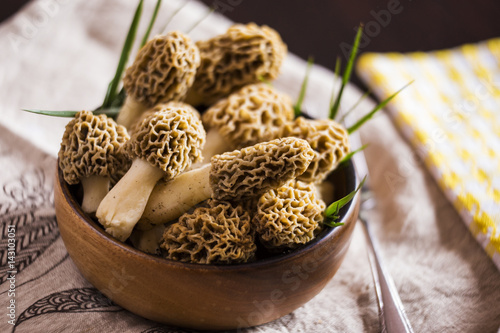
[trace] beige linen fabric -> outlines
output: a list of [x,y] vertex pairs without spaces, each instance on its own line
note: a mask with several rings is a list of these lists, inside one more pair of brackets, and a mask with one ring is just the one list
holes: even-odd
[[[100,103],[113,72],[136,2],[123,0],[93,1],[33,1],[22,11],[0,27],[0,168],[0,219],[2,234],[0,245],[0,332],[190,332],[184,329],[169,327],[140,318],[117,306],[104,297],[83,278],[69,257],[59,234],[54,214],[52,188],[60,137],[67,120],[21,113],[18,108],[63,109],[93,109]],[[361,130],[362,140],[371,144],[366,151],[373,188],[378,200],[377,211],[372,214],[374,231],[380,242],[383,256],[396,284],[410,320],[416,332],[496,332],[500,324],[500,273],[467,230],[457,214],[385,114],[381,113]],[[362,232],[356,228],[351,245],[344,262],[336,275],[319,295],[293,313],[266,325],[249,329],[248,332],[379,332],[377,307]],[[314,116],[325,116],[333,80],[333,74],[316,65],[312,72],[305,108]],[[16,225],[16,326],[8,324],[9,288],[7,258],[7,225]],[[276,87],[296,97],[306,63],[289,55]],[[193,39],[204,38],[225,30],[230,22],[214,13],[192,32]],[[193,1],[172,22],[171,28],[185,29],[206,13],[206,8]],[[163,23],[180,1],[165,1],[159,21]],[[361,94],[353,87],[348,87],[343,107],[351,106]],[[146,0],[144,13],[150,13],[155,2]],[[371,101],[359,106],[362,114],[371,108]]]

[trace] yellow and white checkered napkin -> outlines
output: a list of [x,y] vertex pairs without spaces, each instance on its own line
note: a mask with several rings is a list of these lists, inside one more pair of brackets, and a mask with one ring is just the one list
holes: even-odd
[[396,123],[421,157],[448,198],[459,212],[471,232],[500,270],[500,37],[472,45],[465,45],[453,49],[430,52],[418,52],[406,54],[396,53],[365,53],[359,59],[357,66],[358,74],[381,100],[386,98],[409,82],[415,80],[413,84],[402,91],[387,107]]

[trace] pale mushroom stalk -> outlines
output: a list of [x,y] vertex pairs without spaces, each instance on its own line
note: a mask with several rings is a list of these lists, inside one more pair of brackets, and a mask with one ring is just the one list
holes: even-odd
[[166,34],[156,36],[147,42],[139,51],[132,65],[126,70],[123,82],[123,87],[127,94],[125,102],[120,111],[117,122],[129,129],[137,122],[143,112],[159,103],[184,100],[188,90],[194,82],[195,74],[200,62],[199,50],[189,37],[177,31],[173,31]]
[[248,85],[221,100],[209,108],[202,116],[203,123],[207,128],[207,143],[202,152],[205,161],[209,161],[212,156],[238,148],[247,146],[275,138],[277,133],[286,122],[293,120],[294,114],[291,99],[285,94],[279,92],[267,84],[260,83]]
[[148,108],[148,106],[144,104],[139,102],[132,97],[131,96],[127,96],[124,102],[116,119],[117,123],[125,127],[130,130],[133,125]]
[[61,146],[58,153],[59,165],[65,180],[68,184],[76,184],[80,182],[83,188],[82,210],[89,214],[95,213],[101,201],[109,191],[110,177],[115,176],[128,165],[128,161],[123,151],[123,146],[129,139],[129,135],[124,127],[116,124],[113,120],[105,115],[94,115],[89,111],[81,111],[67,124],[61,142]]
[[233,145],[227,140],[215,129],[207,130],[206,138],[207,136],[207,141],[202,151],[202,156],[204,157],[204,161],[192,166],[193,169],[201,166],[209,161],[212,156],[223,153],[232,149]]
[[134,160],[130,169],[116,185],[111,190],[99,206],[96,215],[106,228],[106,232],[118,239],[123,241],[127,239],[135,225],[141,216],[147,203],[149,196],[155,185],[165,174],[163,170],[158,168],[139,158]]
[[110,181],[109,177],[100,176],[94,175],[90,175],[92,176],[85,177],[80,180],[83,190],[84,195],[81,206],[83,211],[88,213],[92,213],[96,211],[100,203],[109,191],[110,185]]
[[141,229],[149,229],[153,221],[159,221],[163,220],[166,222],[173,220],[189,210],[190,208],[212,196],[212,191],[209,180],[210,176],[211,165],[207,164],[203,166],[186,172],[169,182],[162,181],[157,184],[154,189],[154,194],[150,197],[141,220],[137,227]]
[[97,211],[96,216],[107,232],[119,240],[124,241],[129,237],[134,227],[144,211],[149,197],[158,180],[162,178],[171,179],[177,176],[189,167],[193,161],[201,160],[201,148],[204,144],[205,134],[201,120],[190,110],[165,104],[157,107],[155,112],[149,113],[134,130],[132,137],[127,144],[127,153],[134,158],[132,166],[102,201]]
[[272,188],[275,188],[296,177],[306,170],[313,156],[312,150],[305,140],[294,138],[284,138],[275,140],[214,156],[209,164],[201,168],[189,171],[170,181],[157,185],[153,191],[139,223],[138,228],[146,229],[156,224],[166,223],[175,219],[199,202],[211,198],[219,200],[240,200],[257,196]]

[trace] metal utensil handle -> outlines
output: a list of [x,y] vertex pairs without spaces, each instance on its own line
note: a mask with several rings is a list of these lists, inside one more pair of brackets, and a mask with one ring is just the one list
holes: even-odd
[[368,242],[368,249],[371,255],[370,264],[376,287],[376,291],[381,318],[380,321],[383,332],[394,333],[406,332],[413,333],[413,330],[405,313],[404,308],[393,281],[386,269],[379,254],[378,245],[374,237],[366,220],[360,216],[359,218],[362,223],[366,238]]

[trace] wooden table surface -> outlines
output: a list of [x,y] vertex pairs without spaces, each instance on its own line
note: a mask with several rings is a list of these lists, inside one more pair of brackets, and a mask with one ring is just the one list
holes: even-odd
[[[361,0],[355,1],[346,0],[328,1],[280,0],[200,0],[206,4],[212,6],[234,21],[244,23],[253,21],[259,24],[266,24],[276,29],[287,44],[290,51],[306,59],[310,56],[314,57],[315,62],[333,70],[336,57],[340,55],[344,64],[347,47],[352,44],[356,27],[362,22],[365,26],[365,32],[361,47],[361,52],[372,51],[380,52],[397,51],[407,52],[420,50],[425,51],[452,47],[465,43],[475,42],[500,35],[500,0]],[[0,1],[0,22],[14,13],[28,0]],[[359,78],[354,77],[352,81],[360,86]]]

